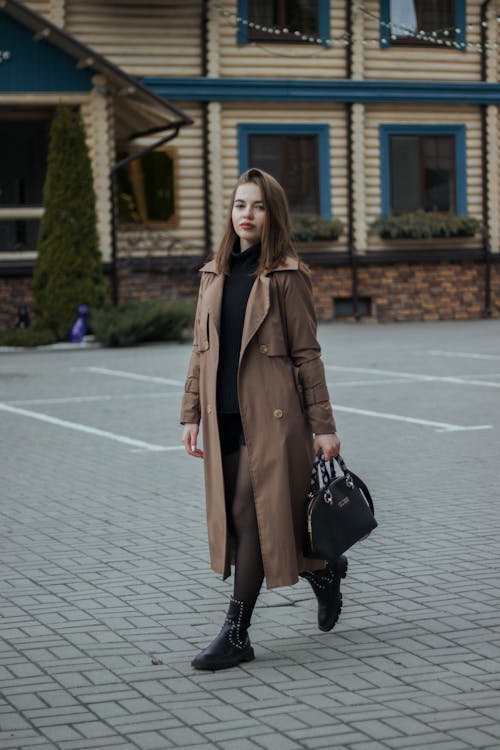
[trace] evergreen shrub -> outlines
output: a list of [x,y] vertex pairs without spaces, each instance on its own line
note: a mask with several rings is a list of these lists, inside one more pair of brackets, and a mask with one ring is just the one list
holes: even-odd
[[195,306],[189,303],[177,300],[169,302],[156,301],[150,302],[133,302],[113,307],[112,306],[91,310],[90,322],[96,341],[111,347],[129,346],[147,342],[156,342],[172,340],[177,341],[183,340],[187,330],[192,327],[195,315]]
[[13,328],[0,331],[0,346],[19,347],[33,347],[49,345],[57,342],[57,336],[50,330],[37,327],[29,327],[25,329],[17,328]]
[[377,234],[384,239],[409,238],[417,239],[430,238],[461,237],[473,237],[481,228],[481,222],[472,216],[459,216],[451,212],[427,212],[420,210],[414,212],[396,215],[389,214],[376,220],[371,227],[371,232]]
[[341,220],[337,218],[332,219],[328,219],[319,215],[309,214],[296,214],[292,216],[292,234],[294,241],[299,242],[337,240],[342,233],[344,228]]
[[79,304],[86,304],[90,307],[98,307],[105,303],[107,293],[97,235],[95,201],[91,166],[81,117],[74,114],[68,107],[60,106],[56,111],[51,128],[47,172],[44,188],[44,214],[41,223],[38,245],[38,255],[33,278],[33,288],[36,311],[42,326],[49,329],[59,339],[66,339],[70,328],[76,319]]

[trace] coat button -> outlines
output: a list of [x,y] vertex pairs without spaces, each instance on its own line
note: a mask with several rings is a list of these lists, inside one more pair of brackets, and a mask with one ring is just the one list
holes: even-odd
[[212,407],[211,405],[207,405],[207,414],[211,414],[212,412]]
[[283,417],[283,411],[280,409],[275,409],[273,413],[273,415],[275,418],[279,418],[279,419]]
[[268,352],[268,347],[264,344],[263,344],[259,346],[259,349],[260,353],[265,354]]

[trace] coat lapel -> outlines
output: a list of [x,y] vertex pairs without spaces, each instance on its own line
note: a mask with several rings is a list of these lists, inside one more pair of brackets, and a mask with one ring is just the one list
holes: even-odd
[[250,293],[246,310],[242,339],[240,354],[240,363],[246,348],[264,320],[269,310],[270,304],[270,277],[264,276],[257,277]]
[[[249,343],[263,322],[270,308],[270,277],[268,272],[257,277],[250,294],[247,305],[244,324],[240,354],[240,362]],[[217,334],[220,340],[220,324],[222,299],[225,275],[217,273],[215,261],[211,260],[200,269],[201,272],[207,272],[213,274],[214,278],[204,291],[204,299],[206,307],[214,323]],[[277,268],[273,269],[270,273],[286,270],[298,270],[299,262],[297,258],[288,257]]]

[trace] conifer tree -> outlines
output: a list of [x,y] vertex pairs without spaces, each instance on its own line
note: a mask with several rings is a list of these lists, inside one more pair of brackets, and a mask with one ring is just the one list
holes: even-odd
[[44,188],[44,199],[45,211],[41,223],[38,244],[38,256],[33,279],[33,287],[36,311],[41,324],[49,328],[61,339],[67,338],[68,332],[76,318],[79,304],[86,304],[90,307],[101,307],[107,296],[97,235],[95,200],[90,160],[85,140],[84,129],[80,115],[76,116],[66,106],[59,106],[56,112],[51,126],[47,173]]

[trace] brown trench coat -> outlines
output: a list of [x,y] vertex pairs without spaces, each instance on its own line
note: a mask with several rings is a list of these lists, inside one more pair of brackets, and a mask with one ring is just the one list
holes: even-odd
[[[267,588],[295,584],[300,571],[322,568],[325,562],[305,559],[302,554],[305,531],[305,499],[314,457],[312,433],[322,434],[335,432],[335,426],[316,334],[316,323],[309,277],[296,259],[289,256],[281,266],[256,278],[249,297],[243,331],[238,374],[238,387],[240,410],[247,448]],[[226,517],[223,476],[216,408],[216,389],[219,348],[220,317],[224,275],[217,273],[214,260],[203,266],[195,323],[193,349],[186,381],[181,413],[181,423],[202,423],[208,535],[212,568],[225,578],[229,576],[233,548]]]

